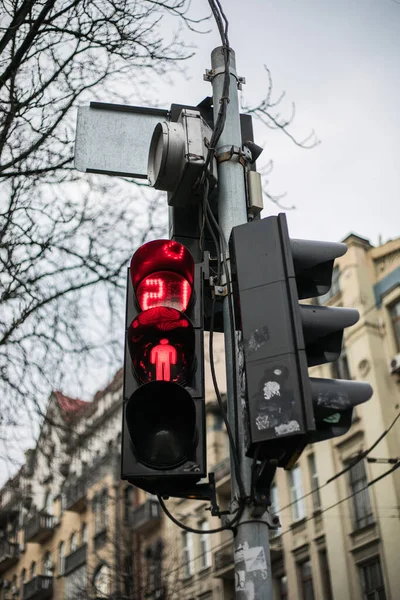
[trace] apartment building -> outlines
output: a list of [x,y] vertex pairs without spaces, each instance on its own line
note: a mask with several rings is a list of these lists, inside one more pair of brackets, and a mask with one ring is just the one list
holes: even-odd
[[[98,393],[90,404],[70,399],[57,392],[53,393],[36,449],[27,453],[25,466],[0,491],[0,599],[83,598],[211,600],[231,600],[235,595],[232,534],[227,531],[209,534],[208,530],[220,527],[219,519],[211,516],[206,502],[175,499],[166,500],[167,507],[181,523],[202,533],[196,534],[178,527],[163,514],[156,498],[119,481],[119,439],[121,424],[122,375],[120,371],[106,389]],[[400,238],[375,248],[366,240],[353,234],[344,239],[350,250],[336,262],[332,290],[318,301],[324,305],[355,307],[360,311],[360,321],[345,332],[343,353],[337,363],[313,368],[311,374],[320,377],[351,378],[368,381],[375,391],[371,400],[355,410],[351,430],[344,436],[306,448],[297,465],[290,471],[278,470],[272,490],[272,512],[280,516],[281,528],[270,533],[273,588],[275,600],[397,599],[400,586],[400,571],[397,566],[400,549],[400,472],[393,461],[400,457],[400,383]],[[228,509],[231,487],[227,437],[209,374],[206,369],[208,469],[215,472],[219,508]],[[216,336],[215,367],[222,392],[225,388],[222,336]]]

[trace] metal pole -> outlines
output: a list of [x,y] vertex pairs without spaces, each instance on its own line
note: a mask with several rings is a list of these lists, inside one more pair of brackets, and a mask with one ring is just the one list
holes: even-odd
[[[272,584],[269,542],[269,530],[265,521],[252,517],[252,506],[246,505],[240,520],[235,526],[236,532],[234,539],[235,581],[235,595],[237,599],[256,600],[272,600]],[[228,297],[225,297],[223,307],[227,385],[227,399],[228,417],[233,433],[237,432],[236,446],[239,456],[241,478],[244,484],[246,496],[250,497],[252,460],[245,456],[245,439],[244,420],[246,416],[242,406],[242,391],[241,387],[243,364],[243,354],[238,344],[232,345],[232,339],[235,335],[230,326]],[[218,208],[219,223],[227,243],[233,227],[247,222],[247,212],[244,169],[239,162],[237,154],[233,154],[231,159],[218,163],[218,185],[219,189]],[[225,126],[217,145],[216,152],[218,156],[232,148],[238,149],[242,146],[235,60],[234,50],[230,50],[230,85]],[[217,47],[212,51],[211,58],[212,71],[207,74],[212,80],[214,114],[214,123],[217,117],[223,92],[224,70],[225,65],[223,47]],[[231,453],[231,473],[232,501],[238,498],[239,492],[234,475],[234,465]],[[233,371],[233,355],[235,351],[237,359],[237,407],[235,401]],[[235,425],[235,415],[237,411],[237,422]]]

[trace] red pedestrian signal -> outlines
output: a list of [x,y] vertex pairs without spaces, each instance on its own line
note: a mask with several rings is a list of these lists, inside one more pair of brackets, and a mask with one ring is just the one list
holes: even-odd
[[140,247],[132,257],[128,279],[124,389],[124,409],[122,459],[122,477],[149,491],[171,495],[179,488],[179,496],[185,486],[190,487],[206,474],[205,447],[204,364],[203,340],[202,289],[203,277],[201,265],[195,265],[192,256],[185,246],[172,240],[155,240]]

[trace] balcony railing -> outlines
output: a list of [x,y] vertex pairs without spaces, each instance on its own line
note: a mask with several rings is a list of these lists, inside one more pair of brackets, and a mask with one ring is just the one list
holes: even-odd
[[160,524],[161,515],[160,514],[160,506],[158,500],[152,499],[147,499],[144,503],[133,509],[131,516],[131,525],[133,530],[138,533],[145,533],[149,531]]
[[67,575],[73,571],[86,563],[87,548],[87,544],[85,543],[65,557],[65,565],[64,574]]
[[18,562],[20,553],[19,544],[10,542],[4,539],[0,541],[0,573],[7,569],[14,564]]
[[53,593],[53,576],[38,575],[23,585],[23,589],[22,600],[44,600],[52,597]]
[[69,484],[66,489],[65,496],[66,503],[65,506],[66,510],[77,512],[82,512],[85,510],[87,503],[86,492],[87,494],[87,479],[80,478],[77,482]]
[[47,539],[53,534],[54,530],[55,522],[55,518],[51,515],[44,513],[38,513],[30,519],[27,523],[25,527],[25,543],[30,542],[42,542]]
[[229,579],[233,578],[234,574],[233,544],[232,540],[228,540],[221,548],[214,552],[214,561],[213,559],[214,567],[214,577],[224,578]]

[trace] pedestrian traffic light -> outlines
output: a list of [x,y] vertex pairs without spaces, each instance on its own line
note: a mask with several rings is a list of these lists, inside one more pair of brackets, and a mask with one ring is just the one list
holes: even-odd
[[130,263],[127,292],[122,455],[122,478],[153,493],[174,496],[192,488],[206,473],[203,328],[202,293],[203,277],[201,265],[195,265],[192,256],[186,247],[175,241],[162,239],[146,243],[135,252]]
[[277,461],[279,466],[288,467],[294,464],[306,444],[332,438],[347,432],[350,427],[353,407],[369,399],[373,390],[368,383],[327,379],[309,378],[308,367],[338,360],[342,348],[343,330],[357,322],[359,315],[355,309],[319,306],[315,304],[299,304],[299,300],[315,298],[328,292],[331,286],[334,259],[346,253],[346,244],[290,239],[284,213],[233,228],[230,240],[230,252],[237,325],[242,330],[247,392],[247,401],[249,432],[248,456],[253,456],[257,448],[257,457]]

